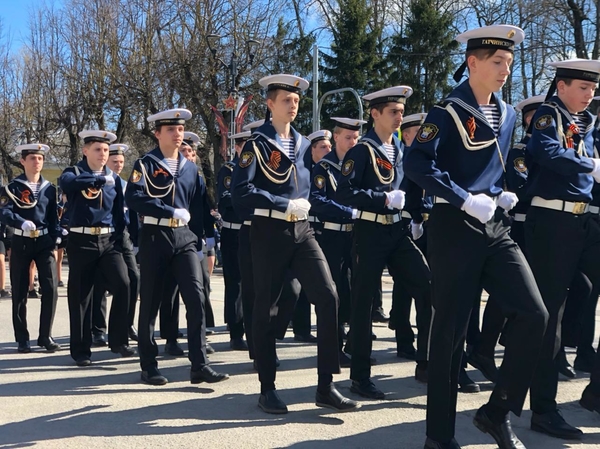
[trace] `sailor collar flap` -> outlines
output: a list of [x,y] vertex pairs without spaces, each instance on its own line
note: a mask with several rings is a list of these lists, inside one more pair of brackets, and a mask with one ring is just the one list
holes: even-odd
[[6,191],[7,195],[14,203],[18,207],[22,209],[30,209],[36,206],[38,202],[38,199],[41,195],[44,189],[50,185],[50,182],[40,176],[40,187],[36,198],[28,184],[24,174],[16,178],[7,186]]
[[[564,148],[570,149],[574,149],[579,155],[583,155],[587,154],[584,136],[593,130],[594,124],[593,118],[590,112],[586,110],[584,113],[587,117],[588,124],[584,130],[580,130],[573,117],[558,98],[554,96],[553,100],[543,104],[544,107],[548,107],[554,110],[554,117],[543,114],[537,118],[533,126],[537,129],[543,129],[551,124],[550,120],[553,118],[556,123],[556,128],[559,140]],[[575,144],[574,135],[578,135],[578,143]]]

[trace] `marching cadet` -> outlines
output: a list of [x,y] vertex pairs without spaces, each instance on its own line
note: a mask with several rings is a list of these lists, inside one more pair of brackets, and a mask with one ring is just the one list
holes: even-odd
[[473,422],[480,430],[491,435],[501,448],[520,448],[524,447],[511,429],[508,411],[520,415],[540,348],[548,315],[532,274],[519,247],[509,237],[509,218],[506,214],[517,202],[516,194],[503,190],[504,169],[510,146],[516,115],[512,107],[506,105],[497,93],[506,82],[513,59],[514,46],[524,41],[524,33],[520,28],[508,25],[496,25],[468,31],[458,36],[456,40],[467,45],[465,60],[455,75],[455,80],[459,83],[465,69],[469,69],[469,78],[456,87],[445,100],[431,110],[404,159],[406,175],[435,197],[428,225],[428,253],[433,285],[432,305],[434,309],[429,350],[429,370],[426,448],[460,448],[454,437],[458,378],[460,371],[466,331],[473,302],[483,287],[500,302],[510,330],[507,336],[505,356],[490,401],[477,411]]
[[[373,294],[379,285],[383,270],[386,265],[395,283],[402,282],[416,302],[424,305],[418,307],[417,321],[421,324],[418,329],[427,328],[431,318],[429,270],[423,256],[409,237],[410,229],[404,226],[401,220],[407,193],[409,205],[406,210],[414,217],[421,214],[422,191],[405,177],[402,165],[404,147],[394,134],[401,124],[406,100],[412,93],[412,88],[405,86],[394,86],[364,96],[370,110],[370,122],[373,126],[345,156],[341,171],[342,177],[338,186],[336,197],[337,201],[358,210],[354,227],[354,247],[356,254],[356,263],[353,274],[352,297],[352,309],[348,342],[352,352],[350,377],[352,381],[351,391],[368,398],[383,399],[385,394],[375,386],[371,379],[371,315],[373,304]],[[427,378],[427,332],[419,332],[415,378],[425,383]]]
[[196,165],[189,162],[179,151],[184,138],[184,123],[193,116],[187,109],[172,109],[149,116],[148,122],[154,122],[157,147],[135,162],[126,191],[126,201],[129,209],[143,216],[143,224],[140,235],[139,247],[141,282],[141,293],[138,332],[142,381],[154,385],[165,385],[168,381],[158,370],[156,358],[158,350],[154,337],[154,327],[157,314],[164,296],[165,275],[175,278],[187,310],[189,356],[192,366],[190,379],[193,384],[204,382],[213,383],[228,379],[229,375],[215,372],[208,364],[204,318],[205,296],[199,259],[196,253],[200,247],[197,236],[190,228],[199,226],[194,221],[202,222],[203,189]]
[[230,340],[230,348],[234,350],[248,350],[248,346],[243,338],[244,330],[242,303],[241,275],[238,257],[239,247],[239,232],[244,221],[238,217],[232,203],[230,190],[233,171],[244,143],[251,135],[251,131],[245,131],[231,136],[235,143],[235,155],[234,159],[223,164],[217,175],[218,210],[222,217],[223,223],[221,230],[221,249],[223,268],[223,274],[225,290],[225,322],[229,326]]
[[[335,146],[334,150],[326,154],[313,168],[310,201],[312,211],[323,224],[322,234],[316,237],[326,259],[339,296],[338,323],[338,338],[340,363],[342,367],[350,367],[350,359],[342,350],[344,331],[344,323],[350,322],[351,300],[350,271],[352,264],[352,237],[353,223],[356,211],[351,208],[337,203],[335,199],[338,183],[341,177],[341,166],[345,155],[358,141],[360,128],[367,121],[347,118],[331,117],[335,124],[333,135]],[[313,142],[320,140],[330,140],[332,134],[328,131],[319,131],[307,137]]]
[[531,137],[527,145],[528,191],[531,201],[525,224],[525,238],[529,261],[550,316],[537,369],[533,378],[530,395],[532,415],[531,429],[560,438],[581,438],[582,432],[565,421],[558,410],[556,401],[558,374],[554,360],[561,344],[560,323],[568,290],[577,272],[582,271],[596,287],[600,284],[600,265],[596,262],[600,251],[600,225],[593,215],[588,213],[595,181],[600,183],[600,159],[594,158],[593,115],[586,109],[592,100],[600,78],[600,61],[575,59],[550,63],[557,70],[545,103],[539,107],[532,121]]
[[259,82],[267,91],[267,118],[264,125],[257,129],[244,147],[238,161],[238,167],[234,171],[231,190],[234,202],[254,211],[250,232],[255,294],[253,317],[254,348],[261,387],[259,407],[268,413],[287,413],[287,407],[275,391],[275,375],[276,369],[274,310],[279,307],[278,298],[288,269],[300,281],[310,302],[315,304],[317,317],[318,379],[316,405],[342,411],[355,410],[359,404],[342,396],[333,385],[333,374],[340,373],[337,336],[337,294],[323,254],[308,223],[311,156],[310,142],[295,131],[290,124],[296,117],[301,93],[309,86],[307,80],[291,75],[280,74],[264,77]]
[[127,268],[120,250],[125,224],[124,203],[122,185],[116,182],[116,176],[106,165],[109,154],[109,144],[117,138],[114,134],[104,131],[87,130],[79,133],[84,142],[83,151],[84,159],[74,166],[65,168],[59,179],[60,187],[67,196],[69,207],[69,240],[67,248],[69,263],[68,298],[70,319],[70,353],[78,366],[89,366],[91,354],[91,325],[92,301],[94,281],[97,275],[103,276],[113,296],[109,318],[109,345],[112,352],[131,357],[135,352],[128,344],[128,329],[127,318],[129,295],[129,282],[127,274]]
[[14,228],[10,258],[13,311],[13,327],[19,353],[27,353],[31,351],[27,326],[27,302],[29,279],[29,268],[34,260],[38,270],[41,290],[41,306],[39,331],[37,344],[52,353],[61,347],[52,339],[51,332],[57,301],[57,279],[54,249],[56,242],[60,242],[62,234],[58,224],[57,205],[57,192],[55,187],[41,176],[45,158],[49,146],[42,144],[17,145],[16,150],[21,155],[20,162],[24,169],[24,174],[18,176],[2,189],[0,196],[0,222]]

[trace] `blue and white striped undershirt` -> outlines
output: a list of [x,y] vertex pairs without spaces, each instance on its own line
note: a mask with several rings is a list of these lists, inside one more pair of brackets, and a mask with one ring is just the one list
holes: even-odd
[[573,113],[572,116],[575,123],[579,129],[580,130],[580,134],[584,134],[585,130],[586,130],[588,125],[589,125],[587,113],[586,115],[584,111],[580,113]]
[[487,120],[496,134],[498,133],[499,129],[500,112],[496,104],[488,104],[484,105],[479,105]]
[[295,163],[295,154],[294,149],[295,145],[295,141],[293,137],[289,137],[291,138],[280,138],[284,150],[286,154],[292,162],[293,163]]
[[174,159],[170,158],[165,158],[164,160],[167,165],[168,165],[170,170],[174,177],[177,177],[178,175],[179,159],[177,158]]
[[41,184],[39,181],[36,183],[26,181],[27,186],[30,188],[33,193],[35,199],[39,198],[38,197],[38,195]]
[[395,162],[395,149],[394,145],[385,143],[384,142],[383,147],[387,154],[388,158],[392,164],[392,166]]

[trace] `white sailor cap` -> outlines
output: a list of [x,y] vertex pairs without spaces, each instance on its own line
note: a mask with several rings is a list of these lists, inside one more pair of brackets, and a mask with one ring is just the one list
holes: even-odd
[[545,101],[546,94],[542,94],[540,95],[532,96],[518,103],[515,107],[516,111],[520,112],[525,115],[526,113],[536,109]]
[[556,68],[556,78],[567,78],[576,79],[598,83],[600,79],[600,61],[596,60],[592,60],[575,58],[568,60],[552,62],[548,63],[549,66]]
[[263,125],[265,123],[265,119],[261,119],[250,123],[246,125],[244,125],[242,129],[245,131],[251,131],[251,132]]
[[85,130],[78,133],[79,137],[83,139],[85,145],[90,142],[96,142],[105,143],[109,144],[113,142],[117,139],[117,136],[113,133],[101,130]]
[[21,157],[25,158],[28,155],[32,154],[36,154],[45,156],[45,155],[50,149],[48,145],[37,143],[30,144],[26,144],[20,145],[16,147],[16,151],[21,153]]
[[192,147],[197,146],[200,142],[200,137],[196,134],[192,132],[187,132],[187,130],[184,134],[183,142]]
[[231,138],[235,140],[236,142],[240,140],[244,140],[244,141],[251,137],[251,131],[247,130],[249,131],[244,131],[231,135]]
[[109,146],[109,156],[120,155],[124,155],[124,153],[128,151],[129,147],[128,145],[119,143],[120,144],[113,144]]
[[322,140],[326,140],[330,141],[332,137],[332,133],[328,130],[319,130],[307,136],[307,137],[311,142],[311,144],[314,144]]
[[259,80],[260,85],[269,91],[281,89],[298,94],[308,89],[309,85],[308,81],[298,76],[286,74],[277,74],[275,75],[271,75],[264,77]]
[[359,131],[361,126],[368,122],[364,120],[345,118],[339,117],[330,117],[335,123],[337,127],[343,128],[355,131]]
[[192,116],[192,114],[188,109],[177,108],[163,111],[152,115],[147,118],[147,122],[154,122],[155,126],[168,125],[184,125],[186,120],[189,120]]
[[407,98],[411,96],[413,92],[412,87],[402,85],[388,88],[368,94],[362,97],[365,100],[369,102],[369,108],[379,104],[392,103],[405,103]]
[[426,116],[428,114],[424,113],[415,113],[417,114],[412,114],[404,117],[400,128],[403,130],[407,128],[415,126],[419,126],[423,124]]

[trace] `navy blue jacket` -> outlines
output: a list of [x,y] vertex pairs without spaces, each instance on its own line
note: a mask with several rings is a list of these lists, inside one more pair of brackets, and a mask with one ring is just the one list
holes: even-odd
[[506,182],[507,190],[516,194],[519,199],[518,203],[510,212],[511,215],[518,213],[526,214],[531,202],[530,198],[527,195],[527,183],[529,171],[527,167],[526,158],[526,149],[527,143],[530,139],[530,135],[526,134],[519,143],[518,143],[510,150],[507,163]]
[[234,168],[237,164],[237,158],[232,161],[226,162],[221,168],[218,173],[217,178],[218,210],[223,220],[228,222],[241,224],[243,221],[237,214],[233,206],[230,188],[231,190],[232,177]]
[[516,116],[513,107],[502,101],[498,94],[493,94],[492,101],[498,106],[500,114],[499,128],[497,137],[478,104],[467,79],[454,89],[443,102],[435,106],[428,114],[416,137],[404,158],[404,168],[406,175],[432,195],[443,198],[455,206],[461,208],[469,193],[474,195],[482,193],[492,197],[498,196],[503,190],[505,161],[508,157]]
[[331,222],[344,224],[353,222],[352,215],[352,208],[347,206],[342,205],[336,202],[336,192],[341,177],[342,162],[338,160],[335,149],[324,156],[319,162],[315,164],[312,170],[312,177],[311,192],[309,200],[311,204],[311,215],[315,216],[322,222]]
[[538,196],[547,199],[555,199],[574,202],[591,202],[592,196],[593,178],[590,174],[594,167],[593,163],[589,158],[593,157],[594,144],[593,139],[593,117],[589,112],[585,111],[588,121],[587,129],[582,129],[572,135],[574,148],[567,148],[566,139],[570,126],[575,122],[558,96],[553,96],[545,103],[539,107],[532,120],[531,137],[527,145],[527,166],[529,170],[528,183],[528,197]]

